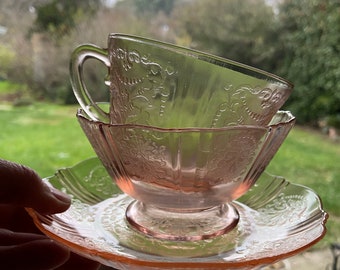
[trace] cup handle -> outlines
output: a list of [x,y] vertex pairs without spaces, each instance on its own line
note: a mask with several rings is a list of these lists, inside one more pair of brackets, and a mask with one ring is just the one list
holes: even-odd
[[109,68],[110,68],[110,62],[108,57],[108,53],[107,49],[101,48],[97,46],[90,44],[86,44],[78,47],[74,50],[71,56],[70,65],[70,78],[73,91],[76,97],[78,102],[82,108],[88,115],[92,119],[96,121],[109,122],[109,114],[99,107],[97,103],[93,101],[93,100],[88,91],[84,82],[83,64],[87,59],[91,58],[99,60]]

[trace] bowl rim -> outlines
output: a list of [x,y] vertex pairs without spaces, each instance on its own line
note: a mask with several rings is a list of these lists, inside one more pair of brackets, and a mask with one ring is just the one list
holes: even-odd
[[167,132],[179,133],[180,132],[200,132],[204,131],[208,132],[215,131],[213,132],[232,130],[260,130],[269,132],[273,129],[277,128],[280,126],[289,126],[294,124],[296,120],[295,116],[289,111],[280,110],[276,113],[272,119],[279,114],[286,115],[288,119],[279,119],[277,123],[269,124],[265,126],[247,125],[234,125],[222,127],[211,127],[213,128],[205,127],[196,127],[174,128],[168,128],[146,125],[129,123],[127,124],[112,124],[96,120],[91,119],[87,114],[84,109],[80,108],[77,111],[76,117],[80,120],[100,126],[104,126],[108,128],[136,128],[156,131],[164,133]]

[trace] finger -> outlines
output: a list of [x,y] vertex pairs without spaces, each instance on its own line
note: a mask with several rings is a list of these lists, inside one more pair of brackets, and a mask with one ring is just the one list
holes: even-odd
[[22,165],[3,160],[0,160],[0,203],[12,204],[14,205],[33,208],[38,211],[45,214],[50,213],[55,213],[65,211],[70,205],[70,198],[65,194],[58,190],[49,188],[33,170]]
[[[4,229],[0,229],[0,254],[1,252],[1,248],[3,249],[7,248],[4,246],[16,246],[30,242],[41,240],[45,240],[49,239],[46,236],[37,234],[29,233],[19,233]],[[76,269],[89,270],[94,270],[98,269],[100,265],[99,263],[85,258],[74,253],[70,253],[69,259],[61,266],[56,269],[61,270],[72,270]],[[1,254],[0,256],[0,265],[2,265]]]
[[8,246],[21,244],[32,241],[49,239],[47,237],[41,234],[29,233],[20,233],[5,229],[0,229],[0,246]]
[[40,232],[34,223],[31,216],[28,213],[23,207],[15,206],[8,204],[0,204],[0,228],[5,228],[12,231],[18,232],[37,233],[41,234]]
[[0,260],[2,269],[33,270],[40,270],[54,269],[65,263],[69,258],[70,254],[68,250],[58,245],[49,239],[42,239],[28,242],[17,245],[7,246],[0,246]]

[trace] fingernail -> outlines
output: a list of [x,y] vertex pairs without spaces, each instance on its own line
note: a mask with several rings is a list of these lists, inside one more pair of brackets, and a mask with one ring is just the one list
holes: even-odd
[[57,189],[53,188],[51,188],[51,191],[52,193],[58,200],[68,204],[71,203],[71,198],[66,194]]

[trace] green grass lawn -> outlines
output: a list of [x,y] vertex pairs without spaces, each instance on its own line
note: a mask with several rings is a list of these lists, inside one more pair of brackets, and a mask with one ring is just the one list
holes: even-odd
[[[24,164],[33,168],[43,177],[51,175],[59,168],[73,165],[84,159],[95,155],[80,127],[75,117],[77,106],[64,106],[52,104],[38,103],[30,106],[16,107],[0,103],[0,122],[1,126],[0,139],[0,158],[6,159]],[[328,137],[312,130],[295,126],[267,169],[270,173],[283,176],[291,182],[302,184],[311,188],[318,193],[322,200],[326,211],[331,215],[327,224],[328,232],[325,238],[317,246],[324,247],[331,242],[340,242],[340,143],[331,141]]]
[[95,155],[90,145],[83,134],[75,116],[77,110],[77,106],[61,106],[53,104],[35,104],[30,106],[14,107],[7,105],[0,105],[0,121],[1,125],[0,142],[0,157],[10,160],[22,163],[33,168],[43,177],[53,174],[58,168],[72,165],[84,159]]

